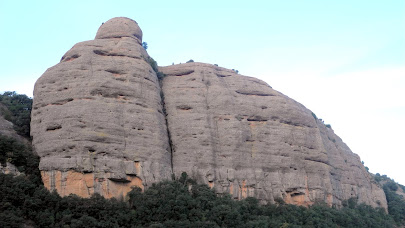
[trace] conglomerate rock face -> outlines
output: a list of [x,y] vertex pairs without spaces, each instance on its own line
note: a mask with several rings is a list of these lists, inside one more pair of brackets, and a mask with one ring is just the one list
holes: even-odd
[[148,55],[142,46],[142,33],[136,22],[127,18],[113,18],[100,27],[95,40],[78,43],[63,56],[60,63],[48,69],[36,82],[32,115],[32,125],[33,146],[41,158],[40,168],[45,186],[49,189],[55,189],[62,195],[76,194],[80,196],[87,197],[94,193],[99,193],[106,197],[117,197],[125,195],[133,185],[143,188],[151,183],[171,178],[170,152],[164,114],[163,116],[159,84],[155,73],[147,62]]
[[208,64],[190,63],[158,68],[167,75],[160,83],[147,61],[149,56],[142,47],[142,32],[135,21],[125,18],[114,18],[103,24],[98,31],[95,40],[78,43],[62,57],[61,62],[44,73],[35,85],[31,130],[34,148],[41,158],[40,167],[45,186],[49,189],[56,189],[61,195],[76,194],[85,198],[96,192],[106,197],[123,197],[134,185],[145,189],[152,183],[171,178],[172,173],[178,178],[184,171],[201,183],[206,183],[219,192],[229,193],[238,200],[252,195],[264,202],[272,202],[282,199],[288,203],[307,206],[319,201],[338,206],[351,197],[357,197],[359,201],[374,206],[388,207],[383,190],[374,183],[356,155],[328,128],[301,104],[274,90],[264,82],[254,78],[238,75],[233,71]]
[[254,78],[238,75],[233,71],[207,64],[189,63],[160,68],[167,75],[162,82],[169,130],[172,143],[173,169],[176,177],[185,171],[197,180],[208,184],[219,192],[227,192],[237,199],[242,199],[251,196],[256,197],[263,201],[273,202],[279,198],[288,203],[307,206],[319,201],[325,202],[329,205],[341,205],[342,201],[357,196],[359,201],[374,206],[386,206],[384,191],[374,183],[356,155],[328,128],[301,104],[274,90],[264,82]]

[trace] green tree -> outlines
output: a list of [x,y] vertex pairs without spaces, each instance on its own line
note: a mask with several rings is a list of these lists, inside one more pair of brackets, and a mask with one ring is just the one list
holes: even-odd
[[27,138],[30,138],[30,127],[32,103],[32,99],[26,96],[27,95],[18,94],[15,92],[4,92],[0,97],[0,102],[6,106],[7,110],[0,110],[3,116],[14,124],[14,128],[17,132],[19,134]]
[[147,50],[148,46],[147,42],[142,42],[142,47],[146,50]]

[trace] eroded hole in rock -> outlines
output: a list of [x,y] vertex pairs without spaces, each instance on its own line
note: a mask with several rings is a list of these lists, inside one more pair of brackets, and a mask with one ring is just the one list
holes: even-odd
[[265,122],[269,119],[267,117],[259,116],[251,116],[253,117],[249,117],[248,116],[247,121],[256,121]]
[[73,98],[69,98],[61,100],[51,103],[53,104],[50,105],[61,105],[65,104],[74,100]]
[[59,124],[52,124],[48,126],[47,125],[46,131],[52,131],[57,130],[62,128],[63,127]]
[[239,94],[245,95],[258,96],[276,96],[272,94],[259,91],[249,91],[239,90],[234,91]]
[[61,61],[66,62],[71,61],[80,57],[80,55],[76,54],[73,55],[68,57],[64,56],[62,57]]
[[104,56],[108,56],[108,52],[101,50],[93,50],[93,54],[94,53],[98,55]]
[[63,88],[59,88],[58,91],[61,91],[69,89],[66,87],[61,87]]
[[116,182],[126,183],[130,182],[130,181],[124,178],[107,178],[110,180]]
[[118,70],[112,69],[108,69],[104,71],[117,75],[123,74],[122,73],[122,72]]
[[304,160],[309,161],[322,163],[328,165],[330,164],[326,161],[323,161],[319,159],[314,158],[310,158],[306,157],[305,159],[304,157]]
[[279,119],[278,117],[274,116],[273,115],[270,119],[273,121],[275,121]]
[[187,105],[180,105],[176,107],[177,109],[184,110],[189,110],[193,108]]
[[102,151],[103,152],[99,152],[98,155],[101,156],[106,156],[108,154],[106,152]]
[[300,126],[300,124],[299,123],[295,123],[291,121],[290,121],[283,120],[279,122],[281,123],[294,126]]
[[293,193],[292,192],[291,197],[302,195],[305,195],[305,193],[299,192],[295,192],[297,193]]
[[188,70],[175,74],[175,76],[184,76],[194,73],[194,70]]
[[290,193],[294,192],[298,190],[297,188],[288,188],[284,191],[286,191],[286,193]]
[[233,75],[230,74],[225,74],[217,73],[217,77],[228,77]]
[[148,106],[144,104],[140,103],[135,103],[135,104],[144,108],[148,108]]

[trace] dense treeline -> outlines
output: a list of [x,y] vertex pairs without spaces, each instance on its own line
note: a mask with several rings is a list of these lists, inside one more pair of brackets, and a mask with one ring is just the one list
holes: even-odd
[[381,175],[377,173],[375,176],[376,181],[383,185],[383,189],[385,193],[388,205],[388,209],[389,213],[398,225],[405,225],[405,201],[404,197],[400,195],[396,192],[400,190],[401,187],[403,193],[404,191],[405,193],[405,186],[396,183],[396,182],[385,175]]
[[42,227],[394,227],[395,223],[393,219],[381,209],[375,209],[365,205],[357,205],[353,200],[345,207],[339,210],[322,205],[317,205],[307,208],[291,205],[260,205],[255,198],[250,198],[240,201],[235,201],[228,195],[218,195],[206,185],[200,185],[189,179],[184,174],[179,180],[167,181],[155,184],[142,193],[139,188],[135,188],[127,195],[128,201],[107,200],[96,194],[91,199],[83,199],[75,196],[61,197],[57,194],[48,192],[42,185],[38,185],[24,177],[13,177],[9,175],[0,174],[0,227],[19,227],[24,224]]
[[17,132],[19,134],[27,138],[30,138],[30,119],[32,104],[32,99],[27,96],[22,94],[18,94],[14,92],[5,92],[1,95],[0,93],[0,102],[5,105],[7,109],[1,109],[0,112],[4,117],[7,120],[14,124],[14,128]]

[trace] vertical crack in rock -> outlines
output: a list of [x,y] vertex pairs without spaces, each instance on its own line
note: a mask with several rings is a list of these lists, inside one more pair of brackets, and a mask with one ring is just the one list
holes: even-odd
[[172,179],[174,174],[173,169],[173,160],[174,146],[171,138],[171,134],[167,117],[165,99],[163,89],[163,79],[159,79],[160,94],[162,106],[162,110],[165,120],[165,121],[167,132],[169,147],[170,157],[171,169]]

